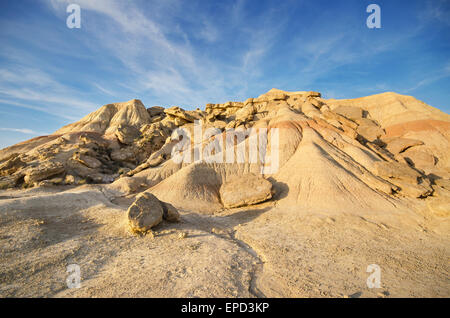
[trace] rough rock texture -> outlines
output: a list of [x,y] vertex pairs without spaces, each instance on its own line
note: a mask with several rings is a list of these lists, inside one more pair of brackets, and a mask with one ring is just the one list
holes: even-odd
[[140,100],[135,99],[130,101],[122,103],[108,104],[103,106],[98,110],[88,115],[76,123],[70,124],[62,128],[55,132],[56,135],[66,134],[64,133],[83,131],[94,132],[102,134],[113,134],[120,125],[135,126],[137,127],[150,122],[150,117],[145,107]]
[[[108,105],[51,135],[40,137],[0,150],[0,237],[3,241],[0,296],[48,296],[259,297],[364,296],[377,298],[377,291],[366,289],[367,265],[375,263],[382,267],[383,290],[395,297],[448,297],[450,288],[448,281],[450,176],[450,116],[409,96],[387,93],[354,99],[324,99],[318,92],[304,91],[290,92],[273,89],[266,93],[246,100],[206,105],[205,110],[184,110],[178,107],[152,107],[148,109],[138,100]],[[200,158],[187,162],[177,162],[171,153],[183,139],[172,134],[179,126],[194,134],[194,121],[198,120],[202,133],[213,128],[216,135],[190,141],[197,151],[185,150],[184,154],[203,154]],[[248,152],[237,151],[250,142],[249,127],[254,131],[268,131],[267,152],[250,161]],[[81,264],[87,287],[69,291],[64,287],[66,262]],[[128,234],[127,208],[131,219],[132,228],[139,232],[154,230],[154,235],[141,239]],[[237,156],[230,162],[209,160],[225,156],[228,148]],[[224,147],[204,152],[222,140]],[[234,140],[226,140],[226,132],[236,132]],[[229,199],[227,207],[249,205],[241,208],[224,209],[224,203]],[[146,284],[134,284],[145,276]],[[133,127],[131,135],[122,127]]]
[[[155,106],[146,109],[139,100],[106,105],[77,122],[62,128],[53,135],[31,140],[0,151],[0,172],[2,188],[38,186],[41,181],[50,180],[49,184],[110,183],[124,176],[136,178],[137,182],[125,181],[115,190],[125,195],[148,188],[163,200],[178,206],[192,205],[211,213],[220,208],[222,200],[219,191],[222,185],[232,177],[239,178],[252,171],[265,179],[271,178],[277,194],[286,192],[281,201],[325,208],[344,207],[343,202],[351,209],[367,205],[374,208],[391,205],[390,200],[403,197],[428,196],[433,192],[430,187],[433,179],[450,177],[449,116],[411,97],[388,93],[351,100],[324,100],[319,93],[305,91],[289,92],[273,89],[266,93],[242,102],[228,102],[221,104],[207,104],[205,110],[186,111],[176,106],[166,108]],[[203,125],[203,131],[212,128],[224,133],[231,129],[280,129],[279,170],[272,174],[266,173],[261,163],[250,163],[247,157],[243,162],[230,164],[197,162],[179,164],[172,161],[172,151],[179,140],[170,138],[176,127],[187,128],[193,135],[193,124],[196,120]],[[330,200],[321,200],[326,191],[333,194]],[[211,140],[202,140],[202,148],[206,147]],[[347,190],[356,198],[350,200]]]
[[120,124],[117,128],[117,130],[115,133],[119,141],[124,144],[128,145],[133,144],[134,141],[139,138],[141,134],[140,133],[139,129],[129,125]]
[[403,152],[409,148],[420,145],[421,145],[425,144],[421,141],[419,140],[410,139],[406,138],[393,138],[390,140],[382,140],[387,144],[385,148],[390,152],[395,155],[400,153]]
[[272,184],[260,176],[253,174],[247,174],[224,183],[220,189],[220,198],[225,208],[234,208],[264,202],[272,197]]
[[180,219],[180,215],[175,207],[169,203],[163,202],[161,202],[163,209],[163,219],[169,222],[178,222]]
[[48,161],[49,162],[45,162],[38,164],[40,165],[34,168],[30,168],[25,174],[24,181],[29,184],[32,184],[36,182],[44,180],[64,172],[64,167],[61,163]]
[[129,225],[132,231],[136,233],[145,233],[153,227],[157,225],[162,221],[163,217],[163,208],[160,201],[151,193],[144,192],[138,196],[132,205],[128,208],[127,214]]

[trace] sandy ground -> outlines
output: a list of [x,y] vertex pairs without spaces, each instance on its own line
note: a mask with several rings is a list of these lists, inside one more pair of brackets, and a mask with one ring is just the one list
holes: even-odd
[[[400,212],[395,215],[374,215],[369,212],[339,214],[283,208],[272,202],[251,207],[224,211],[213,216],[200,214],[193,211],[180,210],[183,219],[177,224],[163,223],[156,228],[153,235],[139,237],[128,232],[125,214],[134,197],[115,199],[105,194],[101,186],[85,186],[75,188],[61,187],[0,191],[0,297],[450,297],[450,282],[449,267],[450,245],[448,220],[409,212]],[[68,288],[66,282],[68,275],[66,271],[69,264],[79,264],[81,271],[81,288]],[[371,263],[381,267],[381,288],[368,288],[366,281],[369,275],[366,270]],[[186,238],[180,238],[180,233],[187,233]]]

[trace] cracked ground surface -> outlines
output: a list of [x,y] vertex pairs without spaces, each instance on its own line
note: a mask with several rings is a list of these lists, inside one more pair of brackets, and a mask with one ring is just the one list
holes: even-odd
[[[215,215],[202,215],[194,211],[180,210],[181,223],[162,223],[154,229],[154,234],[140,237],[128,232],[125,213],[133,197],[111,200],[106,197],[99,186],[83,186],[76,188],[47,188],[17,191],[3,191],[0,195],[0,297],[421,297],[448,297],[450,292],[448,223],[400,214],[385,216],[342,214],[331,215],[321,212],[284,209],[272,203],[225,211]],[[381,271],[381,289],[369,289],[365,283],[369,274],[366,270],[369,264],[379,264]],[[79,264],[81,271],[81,288],[67,289],[66,279],[69,275],[66,271],[68,264]],[[180,238],[180,233],[188,233],[185,238]]]

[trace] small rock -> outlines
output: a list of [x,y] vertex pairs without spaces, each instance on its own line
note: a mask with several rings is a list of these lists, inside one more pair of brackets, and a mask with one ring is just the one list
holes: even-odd
[[64,183],[68,185],[75,184],[76,182],[75,177],[72,175],[66,175],[64,182]]
[[179,213],[175,207],[169,203],[168,203],[161,201],[161,202],[163,209],[163,219],[169,222],[179,222],[180,218],[180,214]]
[[377,296],[384,298],[390,295],[391,294],[387,291],[385,291],[377,293]]

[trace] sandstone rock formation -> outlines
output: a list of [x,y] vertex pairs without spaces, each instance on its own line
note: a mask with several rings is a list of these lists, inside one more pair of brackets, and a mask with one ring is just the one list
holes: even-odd
[[[66,126],[51,134],[0,150],[0,187],[5,188],[61,184],[74,185],[86,183],[111,183],[110,191],[127,195],[146,190],[155,194],[162,200],[177,207],[191,207],[210,214],[225,208],[257,203],[271,198],[273,192],[281,205],[296,205],[320,209],[352,210],[371,207],[376,210],[391,210],[393,204],[400,204],[407,198],[415,199],[433,196],[435,181],[450,179],[450,116],[408,96],[388,93],[350,100],[325,100],[316,92],[305,91],[287,92],[272,88],[269,92],[242,102],[228,102],[221,104],[207,104],[205,110],[186,111],[177,106],[167,108],[154,106],[147,109],[139,100],[106,105],[75,123]],[[180,127],[193,134],[199,128],[204,138],[190,145],[199,149],[192,152],[202,153],[216,144],[224,146],[216,148],[212,157],[180,163],[171,157],[181,139],[171,134]],[[268,131],[266,160],[262,157],[255,161],[237,150],[247,147],[250,139],[249,131]],[[277,152],[279,169],[270,173],[266,163],[270,161],[271,131],[279,131],[279,143]],[[232,146],[239,158],[227,163],[227,134],[230,130],[236,133]],[[258,175],[259,181],[251,177],[251,173]],[[208,131],[213,133],[204,137]],[[186,154],[190,149],[180,153]]]
[[[0,237],[2,241],[0,296],[66,296],[235,297],[341,297],[356,294],[377,298],[377,290],[365,288],[367,265],[376,263],[383,267],[383,285],[393,297],[426,296],[449,297],[448,277],[450,189],[450,116],[412,97],[388,93],[346,100],[324,99],[319,92],[303,91],[290,92],[272,89],[267,93],[246,100],[206,105],[205,110],[184,110],[179,107],[144,106],[139,100],[106,105],[75,123],[66,126],[51,135],[40,137],[0,150]],[[78,263],[82,268],[84,289],[66,289],[64,263]],[[152,232],[151,236],[141,240],[128,232],[142,233]],[[252,152],[251,144],[264,148],[264,152]],[[135,284],[145,276],[147,284]]]

